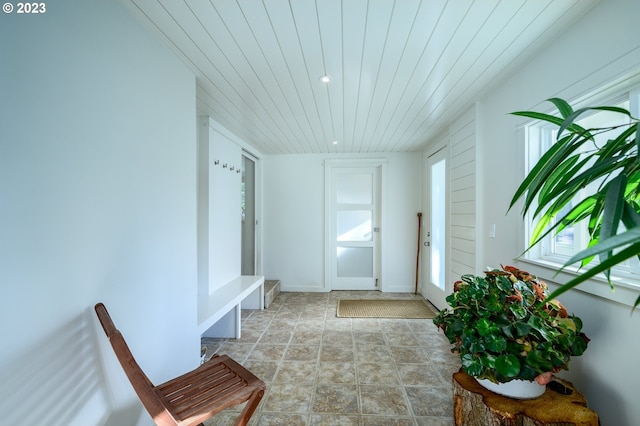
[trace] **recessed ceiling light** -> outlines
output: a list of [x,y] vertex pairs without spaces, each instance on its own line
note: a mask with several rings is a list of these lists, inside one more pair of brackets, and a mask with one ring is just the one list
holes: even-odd
[[320,81],[326,84],[328,84],[331,80],[331,76],[327,75],[324,75],[320,77]]
[[334,144],[332,145],[337,145],[339,142],[336,140],[335,139],[332,143]]

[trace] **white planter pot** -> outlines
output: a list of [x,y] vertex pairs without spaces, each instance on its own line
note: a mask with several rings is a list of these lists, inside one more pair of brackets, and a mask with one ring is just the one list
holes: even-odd
[[495,383],[486,379],[476,379],[482,386],[491,391],[504,396],[517,399],[531,399],[539,397],[546,391],[546,385],[539,385],[536,381],[514,380],[504,383]]

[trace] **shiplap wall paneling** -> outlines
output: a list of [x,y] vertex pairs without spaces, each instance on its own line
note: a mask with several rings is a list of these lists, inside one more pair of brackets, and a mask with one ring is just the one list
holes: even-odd
[[451,279],[456,280],[462,275],[475,272],[476,264],[476,177],[476,161],[475,148],[476,142],[475,107],[470,109],[457,120],[452,123],[450,130],[450,188],[451,193],[450,198],[451,250],[450,275]]

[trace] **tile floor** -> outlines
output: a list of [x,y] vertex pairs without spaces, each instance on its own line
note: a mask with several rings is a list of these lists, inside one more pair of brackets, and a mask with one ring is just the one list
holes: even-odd
[[[431,320],[379,319],[358,319],[336,318],[337,299],[374,298],[420,298],[411,294],[336,291],[329,293],[280,293],[268,309],[261,311],[242,311],[242,339],[220,339],[202,338],[208,349],[207,358],[216,352],[229,354],[267,383],[267,392],[249,423],[254,426],[279,425],[357,425],[361,426],[386,425],[440,426],[453,424],[452,413],[451,374],[459,369],[459,358],[448,351],[450,346],[443,334],[436,329]],[[206,426],[235,424],[238,412],[230,409],[205,422]]]

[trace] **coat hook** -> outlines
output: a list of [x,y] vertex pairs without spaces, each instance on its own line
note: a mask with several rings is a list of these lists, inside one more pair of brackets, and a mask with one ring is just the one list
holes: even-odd
[[214,163],[214,165],[218,165],[219,164],[219,160],[215,160]]
[[223,165],[223,168],[227,168],[228,166],[227,162],[226,164],[225,162]]
[[230,166],[230,171],[234,171],[235,169],[235,168],[233,165],[231,168]]

